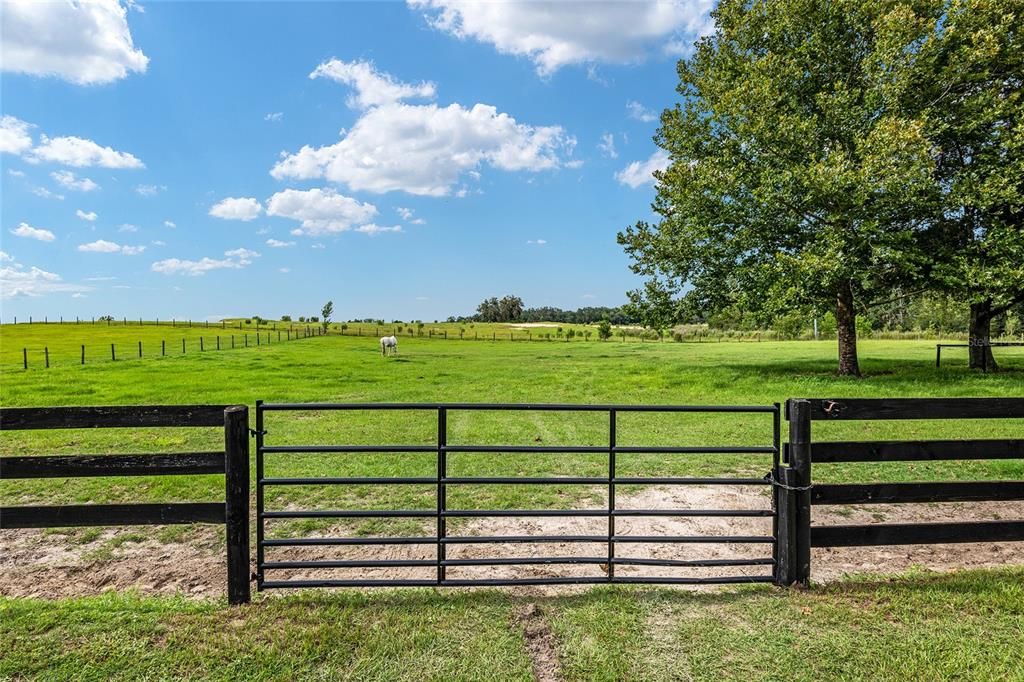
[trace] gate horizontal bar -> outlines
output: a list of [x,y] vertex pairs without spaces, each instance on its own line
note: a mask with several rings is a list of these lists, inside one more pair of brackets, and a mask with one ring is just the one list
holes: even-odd
[[658,517],[662,516],[685,517],[770,517],[775,513],[771,510],[714,510],[692,509],[616,509],[610,511],[606,509],[556,509],[552,510],[526,509],[514,510],[446,510],[439,513],[434,510],[315,510],[293,511],[267,511],[260,514],[260,518],[268,519],[289,518],[432,518],[438,516],[453,518],[504,518],[527,517],[584,517],[605,518],[609,516],[624,517]]
[[623,454],[768,454],[776,452],[773,446],[687,446],[671,447],[649,446],[619,446],[612,448],[605,446],[544,446],[522,445],[382,445],[378,446],[364,445],[283,445],[281,446],[264,446],[261,451],[267,454],[285,453],[435,453],[439,450],[450,453],[537,453],[560,454],[607,454],[611,451]]
[[429,536],[397,537],[348,537],[292,538],[264,540],[261,545],[265,547],[280,546],[373,545],[446,544],[484,544],[513,543],[523,544],[538,543],[606,543],[610,541],[616,543],[702,543],[713,544],[732,543],[736,544],[773,543],[775,539],[771,536],[733,536],[719,535],[697,536],[641,536],[619,535],[610,538],[606,535],[539,535],[535,536],[451,536],[440,538]]
[[303,411],[336,410],[358,411],[363,410],[410,410],[433,411],[440,409],[464,411],[557,411],[580,412],[606,412],[612,410],[619,412],[686,412],[709,413],[773,413],[777,411],[777,406],[667,405],[608,405],[545,403],[447,403],[261,403],[261,409],[265,411]]
[[334,560],[278,561],[268,561],[263,563],[263,569],[269,569],[344,568],[376,568],[399,567],[435,567],[438,563],[433,559],[407,559],[405,560]]
[[437,445],[382,445],[378,446],[360,445],[282,445],[280,446],[262,446],[261,451],[266,454],[277,453],[407,453],[428,452],[433,453],[437,451]]
[[495,579],[447,579],[442,581],[432,580],[399,579],[385,580],[299,580],[263,581],[263,588],[296,588],[300,589],[322,587],[326,588],[343,587],[479,587],[565,585],[606,584],[610,583],[647,584],[720,584],[769,583],[774,581],[774,576],[734,576],[695,578],[669,577],[654,576],[648,577],[623,577],[617,576],[611,579],[604,577],[569,577],[547,578]]
[[566,484],[597,485],[606,485],[610,483],[648,485],[769,485],[770,481],[761,478],[701,477],[632,477],[611,479],[604,477],[566,477],[450,477],[441,479],[422,477],[314,477],[292,478],[265,478],[258,481],[261,485],[349,485],[424,484],[435,485],[440,484],[461,485],[482,484],[486,485],[529,484],[551,485]]

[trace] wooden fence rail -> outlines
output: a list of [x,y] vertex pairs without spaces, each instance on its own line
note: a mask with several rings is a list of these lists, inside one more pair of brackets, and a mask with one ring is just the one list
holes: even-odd
[[219,427],[224,429],[224,450],[214,452],[113,455],[0,456],[0,479],[183,475],[225,473],[225,497],[223,502],[160,503],[156,504],[104,504],[0,507],[0,529],[81,526],[212,523],[225,525],[227,538],[228,598],[231,605],[250,601],[249,572],[249,450],[248,409],[244,406],[174,405],[167,406],[68,407],[52,408],[0,408],[0,431],[35,429],[93,428],[198,427]]
[[779,584],[807,583],[810,576],[810,549],[816,547],[949,543],[1024,540],[1024,520],[974,521],[970,522],[812,526],[812,507],[820,505],[1002,501],[1024,500],[1024,481],[962,481],[837,484],[812,483],[812,464],[941,460],[1024,459],[1024,439],[840,442],[811,442],[812,421],[938,419],[1024,419],[1024,398],[931,398],[927,399],[792,399],[786,402],[786,417],[790,426],[789,442],[783,453],[788,466],[778,473],[776,498],[779,511],[780,560],[776,570]]

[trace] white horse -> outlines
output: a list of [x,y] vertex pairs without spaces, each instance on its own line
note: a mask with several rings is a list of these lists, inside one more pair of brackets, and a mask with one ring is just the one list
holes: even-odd
[[380,338],[380,344],[382,355],[385,356],[389,354],[389,352],[397,355],[397,337],[393,335]]

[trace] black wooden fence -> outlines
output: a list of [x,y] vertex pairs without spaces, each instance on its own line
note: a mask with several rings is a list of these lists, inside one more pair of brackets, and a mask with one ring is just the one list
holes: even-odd
[[161,503],[155,504],[106,504],[0,507],[0,529],[81,526],[212,523],[225,524],[227,539],[228,599],[233,605],[248,602],[250,598],[249,575],[249,454],[248,409],[244,406],[174,405],[160,406],[25,408],[0,408],[0,431],[34,429],[178,427],[219,427],[224,429],[224,451],[159,454],[22,456],[0,457],[0,479],[181,475],[192,474],[225,474],[225,500],[221,502]]
[[971,522],[812,526],[812,506],[825,505],[994,501],[1024,500],[1024,481],[970,481],[833,484],[812,483],[811,463],[924,461],[940,460],[1024,459],[1024,436],[1014,439],[839,442],[813,442],[810,434],[812,421],[869,420],[1024,418],[1024,398],[935,398],[927,399],[792,399],[786,402],[786,417],[789,422],[789,442],[785,448],[787,466],[780,471],[777,501],[779,518],[777,582],[781,584],[806,583],[810,576],[810,548],[1003,541],[1024,541],[1024,520],[975,521]]

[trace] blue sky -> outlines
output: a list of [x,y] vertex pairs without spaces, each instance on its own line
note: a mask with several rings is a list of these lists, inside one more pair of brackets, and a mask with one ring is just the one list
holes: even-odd
[[530,306],[619,305],[638,283],[615,239],[616,231],[651,213],[650,169],[665,165],[652,141],[657,113],[676,102],[675,62],[707,25],[707,3],[464,3],[459,0],[419,0],[403,3],[131,3],[108,0],[79,4],[13,2],[4,6],[0,136],[3,318],[112,315],[146,318],[309,315],[333,298],[337,318],[442,319],[451,314],[470,314],[482,298],[515,292]]

